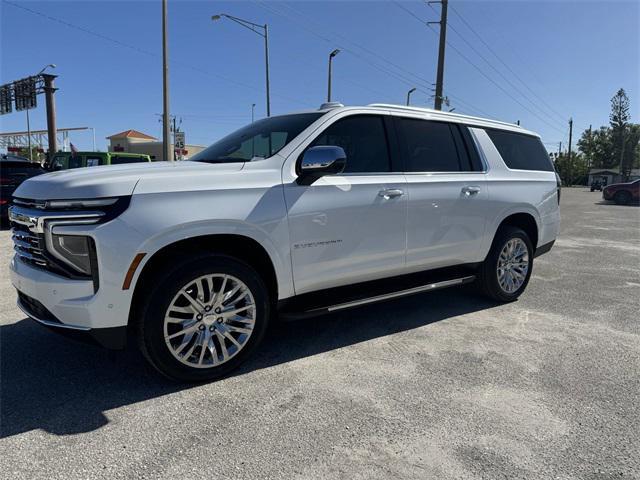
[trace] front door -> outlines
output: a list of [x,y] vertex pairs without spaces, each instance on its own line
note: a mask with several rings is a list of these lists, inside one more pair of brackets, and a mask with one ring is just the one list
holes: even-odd
[[330,145],[342,147],[347,155],[347,163],[343,174],[323,176],[308,187],[292,183],[285,185],[285,197],[288,213],[294,282],[296,294],[390,276],[403,270],[405,258],[407,205],[406,183],[402,173],[391,173],[391,159],[384,120],[380,115],[352,115],[336,121],[319,134],[309,146]]

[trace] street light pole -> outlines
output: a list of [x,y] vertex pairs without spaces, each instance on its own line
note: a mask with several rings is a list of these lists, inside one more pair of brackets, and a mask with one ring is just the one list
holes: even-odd
[[166,161],[174,161],[173,155],[171,155],[170,136],[169,109],[169,94],[168,75],[169,71],[168,60],[168,32],[167,9],[167,0],[162,0],[162,30],[163,52],[163,136],[163,159]]
[[270,105],[270,79],[269,56],[268,24],[262,25],[230,15],[222,13],[223,14],[218,14],[211,17],[212,21],[216,21],[224,17],[248,29],[264,38],[265,56],[266,90],[266,107],[267,117],[269,117],[271,112]]
[[266,101],[267,117],[270,117],[270,90],[269,67],[269,60],[268,37],[268,26],[266,23],[264,26],[265,56],[266,80]]
[[30,161],[33,161],[32,155],[31,138],[30,122],[29,113],[29,109],[26,109],[27,130],[28,136],[28,143],[29,157]]
[[328,87],[327,102],[331,102],[332,84],[332,62],[333,58],[341,51],[339,49],[335,49],[329,54],[328,71]]
[[[44,83],[43,89],[45,93],[46,112],[47,118],[48,142],[49,149],[48,156],[48,160],[51,160],[57,149],[57,139],[56,116],[54,94],[57,89],[54,86],[54,80],[57,76],[43,73],[49,68],[56,68],[56,64],[48,64],[38,72],[37,76],[42,76]],[[30,160],[31,158],[31,140],[28,108],[27,110],[27,119],[29,140]]]
[[410,104],[410,97],[413,92],[416,91],[416,87],[412,87],[407,93],[406,104],[408,107]]

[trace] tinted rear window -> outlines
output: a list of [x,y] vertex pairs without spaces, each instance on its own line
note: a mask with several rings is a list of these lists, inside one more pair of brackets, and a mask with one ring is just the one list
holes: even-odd
[[496,130],[485,130],[493,142],[504,161],[507,166],[512,169],[528,170],[551,171],[555,171],[547,152],[539,138],[512,132]]
[[[400,123],[406,147],[405,162],[405,172],[449,172],[461,170],[458,154],[458,150],[462,145],[462,140],[456,141],[451,126],[446,123],[427,121],[416,119],[401,118]],[[455,133],[459,136],[457,129]]]

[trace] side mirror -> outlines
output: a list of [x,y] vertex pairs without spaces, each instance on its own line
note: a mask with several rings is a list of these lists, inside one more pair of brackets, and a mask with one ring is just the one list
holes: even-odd
[[319,178],[325,175],[338,174],[342,172],[346,165],[346,155],[342,147],[335,146],[315,146],[305,151],[300,166],[300,174],[297,181],[298,185],[310,185]]

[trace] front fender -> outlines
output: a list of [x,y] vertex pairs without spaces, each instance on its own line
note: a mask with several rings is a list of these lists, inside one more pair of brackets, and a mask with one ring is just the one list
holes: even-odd
[[293,289],[290,260],[283,258],[282,252],[278,248],[271,235],[258,226],[239,221],[229,220],[207,220],[178,225],[158,233],[141,244],[137,253],[144,252],[145,256],[136,270],[131,287],[134,291],[141,273],[146,265],[154,255],[164,248],[182,240],[191,239],[198,237],[214,235],[236,235],[245,237],[255,241],[265,249],[273,265],[276,275],[278,286],[279,297],[284,298],[293,295]]

